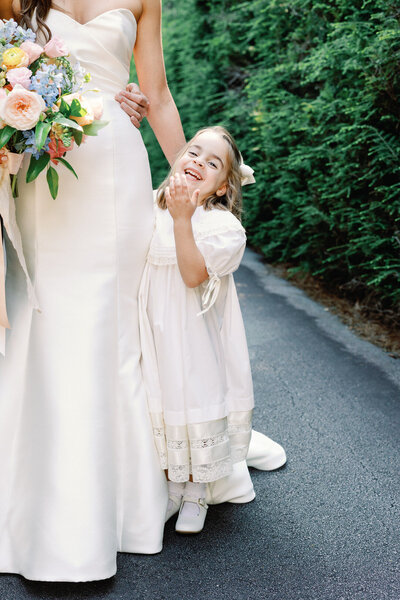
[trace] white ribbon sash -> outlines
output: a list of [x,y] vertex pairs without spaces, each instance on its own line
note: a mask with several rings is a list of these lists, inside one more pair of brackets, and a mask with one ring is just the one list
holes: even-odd
[[207,282],[206,287],[203,293],[202,298],[202,311],[196,315],[198,316],[203,315],[212,307],[216,300],[218,296],[220,289],[221,285],[221,281],[217,274],[211,274]]
[[[32,283],[29,276],[23,251],[21,236],[16,220],[15,206],[11,191],[9,172],[9,167],[0,167],[0,215],[3,221],[3,225],[8,237],[16,252],[20,264],[24,272],[26,279],[29,304],[35,309],[39,310],[39,305],[37,301]],[[5,277],[6,273],[3,248],[1,243],[0,262],[0,353],[5,355],[5,330],[10,327],[7,312],[5,290]]]

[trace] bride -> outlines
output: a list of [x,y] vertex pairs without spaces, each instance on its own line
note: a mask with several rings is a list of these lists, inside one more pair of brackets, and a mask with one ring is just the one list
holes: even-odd
[[[132,47],[141,89],[149,100],[148,119],[169,162],[185,142],[180,119],[166,82],[160,35],[160,0],[99,0],[95,3],[81,0],[0,0],[0,18],[14,18],[38,31],[40,44],[53,34],[65,40],[72,60],[77,60],[92,75],[91,88],[100,88],[104,103],[104,119],[110,122],[97,137],[89,138],[81,150],[69,152],[69,159],[79,175],[78,181],[67,171],[60,172],[60,191],[56,201],[50,197],[44,175],[27,186],[22,169],[16,206],[26,259],[41,310],[33,310],[27,298],[24,278],[12,249],[7,246],[7,304],[12,328],[7,338],[6,356],[0,358],[0,572],[20,573],[29,579],[47,581],[84,581],[109,578],[116,573],[116,551],[155,553],[161,551],[167,495],[165,477],[158,465],[139,364],[140,356],[136,296],[153,225],[151,179],[146,150],[138,129],[131,124],[132,111],[141,109],[129,90],[121,107],[114,97],[127,85]],[[246,501],[255,496],[244,463],[221,488],[210,490],[210,501]],[[252,465],[267,468],[265,454],[268,438],[260,437],[253,448]]]

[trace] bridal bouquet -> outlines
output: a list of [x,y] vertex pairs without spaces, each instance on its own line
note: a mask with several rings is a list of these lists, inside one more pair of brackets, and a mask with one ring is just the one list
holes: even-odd
[[49,163],[60,163],[77,176],[72,166],[64,157],[75,145],[79,146],[87,135],[95,135],[108,123],[100,120],[102,113],[102,105],[101,100],[86,99],[82,94],[83,84],[90,80],[90,75],[84,72],[78,64],[73,65],[68,58],[68,49],[60,38],[54,37],[43,47],[36,43],[36,35],[31,29],[25,30],[12,19],[4,21],[0,20],[0,153],[6,155],[9,170],[11,174],[13,195],[16,196],[17,173],[22,161],[23,153],[29,153],[31,157],[26,176],[26,183],[33,181],[43,170],[47,168],[47,180],[51,196],[56,199],[58,191],[58,171]]

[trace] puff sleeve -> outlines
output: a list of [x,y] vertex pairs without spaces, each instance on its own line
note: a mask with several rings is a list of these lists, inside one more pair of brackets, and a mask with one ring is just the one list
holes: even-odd
[[197,245],[204,258],[209,277],[203,285],[202,304],[202,311],[198,314],[203,314],[208,311],[215,302],[218,296],[221,285],[221,278],[226,276],[233,272],[239,267],[246,245],[246,235],[244,230],[239,221],[229,214],[234,220],[229,220],[219,231],[211,232],[207,234],[200,235],[196,242]]

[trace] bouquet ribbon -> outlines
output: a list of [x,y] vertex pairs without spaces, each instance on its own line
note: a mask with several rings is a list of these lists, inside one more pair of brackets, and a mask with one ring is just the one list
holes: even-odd
[[[21,235],[16,220],[15,205],[11,190],[9,172],[8,167],[0,167],[0,215],[3,225],[8,237],[16,252],[21,267],[25,275],[29,303],[33,309],[39,309],[33,286],[27,268],[23,250]],[[6,329],[10,328],[7,312],[5,289],[5,280],[6,270],[4,256],[3,244],[1,243],[0,248],[0,353],[5,355],[5,347]],[[2,233],[0,236],[2,242]]]

